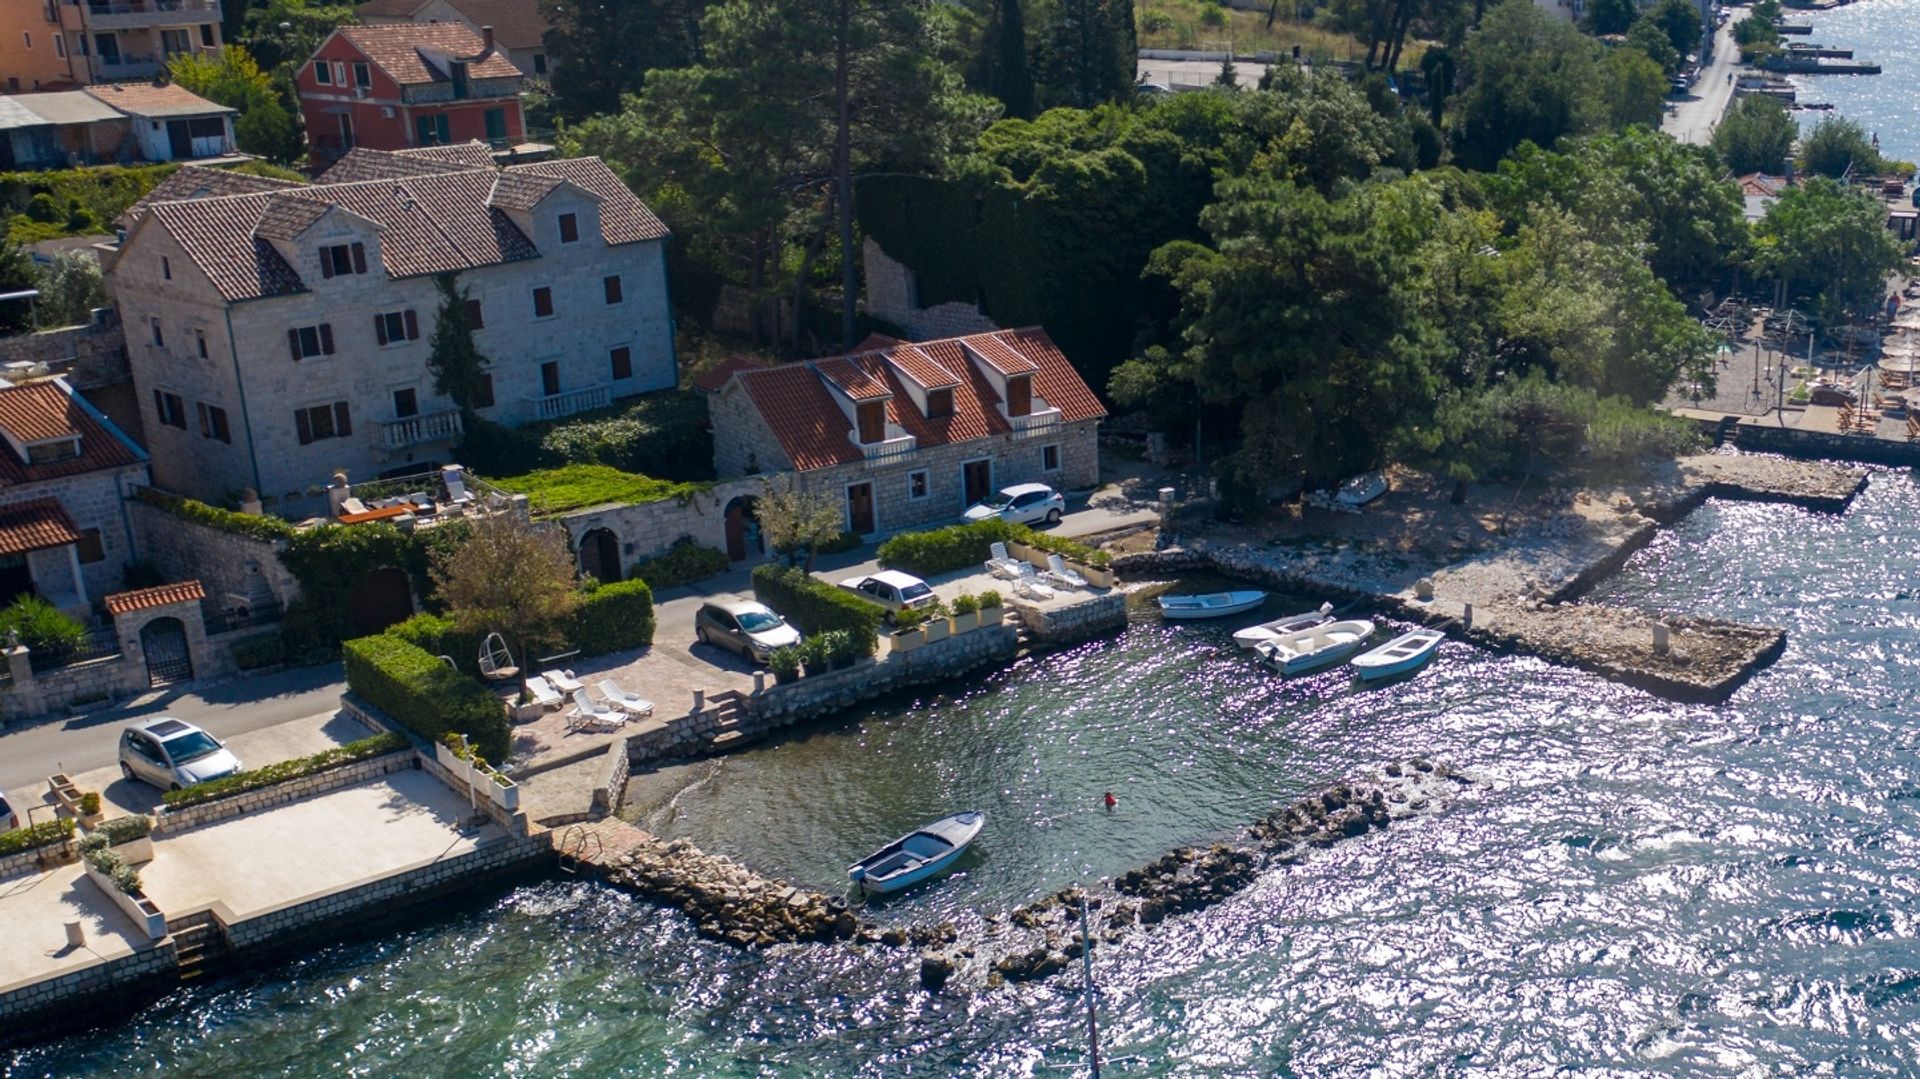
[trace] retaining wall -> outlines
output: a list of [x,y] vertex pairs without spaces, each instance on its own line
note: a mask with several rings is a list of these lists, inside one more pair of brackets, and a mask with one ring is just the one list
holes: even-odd
[[1699,420],[1700,425],[1707,434],[1717,440],[1731,439],[1741,450],[1779,454],[1802,459],[1852,461],[1903,467],[1920,466],[1920,442],[1897,441],[1870,436],[1841,434],[1759,423],[1727,424],[1723,421]]
[[74,860],[76,856],[73,840],[36,848],[0,857],[0,881],[17,875],[41,871],[41,858],[50,858],[53,864],[65,864]]
[[249,813],[294,802],[381,776],[418,767],[418,754],[412,748],[347,764],[321,772],[278,783],[213,801],[180,808],[163,808],[155,812],[156,834],[174,835]]
[[1041,645],[1056,647],[1090,638],[1123,627],[1128,619],[1125,593],[1110,592],[1066,607],[1042,608],[1013,601],[1029,634]]
[[209,599],[217,605],[228,595],[243,597],[256,604],[270,601],[285,606],[299,595],[299,583],[280,561],[281,543],[258,539],[190,521],[149,503],[128,499],[124,505],[135,536],[137,557],[154,565],[166,580],[200,580]]
[[[36,1016],[44,1017],[76,999],[88,1005],[76,1019],[95,1015],[94,1009],[101,997],[172,975],[178,968],[177,944],[169,937],[137,950],[131,955],[111,960],[0,994],[0,1026],[23,1021],[30,1028]],[[0,1040],[9,1040],[30,1030],[6,1030]]]
[[56,374],[65,374],[76,388],[83,391],[106,384],[129,382],[131,377],[121,324],[112,308],[103,308],[98,320],[92,323],[0,338],[0,364],[19,362],[39,364]]

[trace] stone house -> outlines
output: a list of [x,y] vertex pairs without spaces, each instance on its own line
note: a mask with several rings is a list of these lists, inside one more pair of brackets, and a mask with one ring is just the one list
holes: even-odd
[[1106,412],[1095,395],[1041,328],[1026,328],[912,343],[874,336],[848,356],[770,367],[737,366],[724,384],[708,396],[718,474],[723,478],[791,471],[802,490],[826,492],[844,503],[847,531],[863,535],[954,522],[968,505],[1007,485],[1038,480],[1061,490],[1092,487],[1098,482],[1097,428]]
[[677,370],[666,285],[665,226],[595,157],[495,168],[441,150],[404,154],[357,151],[333,170],[354,180],[146,203],[136,208],[125,240],[103,251],[109,293],[126,328],[128,359],[159,486],[208,501],[224,502],[250,490],[281,513],[301,512],[337,469],[355,478],[423,473],[444,462],[463,430],[460,411],[435,389],[428,362],[443,275],[454,275],[481,327],[474,338],[490,365],[478,415],[508,425],[554,419],[676,384]]
[[386,150],[452,145],[480,139],[500,149],[524,140],[525,134],[520,96],[525,78],[496,41],[491,26],[476,34],[461,23],[402,23],[373,26],[344,26],[333,31],[294,76],[313,160],[318,163],[331,162],[355,147]]
[[96,600],[119,590],[127,564],[134,560],[134,544],[122,499],[135,487],[148,483],[148,458],[143,450],[60,378],[0,388],[0,516],[0,607],[22,594],[34,594],[86,621]]
[[403,23],[429,24],[438,23],[462,24],[476,34],[492,27],[495,41],[522,74],[532,78],[545,79],[551,73],[551,60],[544,41],[548,25],[540,0],[367,0],[355,9],[356,18],[364,25]]

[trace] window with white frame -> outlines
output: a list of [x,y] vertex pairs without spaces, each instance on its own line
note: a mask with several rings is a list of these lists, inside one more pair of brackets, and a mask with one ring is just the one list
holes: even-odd
[[909,500],[918,501],[926,499],[930,496],[929,472],[925,470],[917,470],[908,473],[907,477],[908,495]]

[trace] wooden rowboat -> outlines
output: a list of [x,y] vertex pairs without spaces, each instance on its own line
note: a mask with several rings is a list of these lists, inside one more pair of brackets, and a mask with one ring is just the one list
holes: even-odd
[[1362,648],[1376,627],[1370,619],[1338,621],[1286,634],[1260,646],[1257,651],[1267,665],[1285,675],[1296,675],[1342,661],[1352,656]]
[[1384,679],[1416,670],[1431,660],[1440,643],[1444,640],[1444,634],[1436,630],[1418,629],[1402,635],[1377,648],[1355,657],[1351,663],[1363,680]]
[[1159,597],[1158,601],[1163,618],[1171,620],[1194,620],[1229,616],[1254,609],[1265,601],[1266,592],[1247,590],[1193,595],[1166,595]]

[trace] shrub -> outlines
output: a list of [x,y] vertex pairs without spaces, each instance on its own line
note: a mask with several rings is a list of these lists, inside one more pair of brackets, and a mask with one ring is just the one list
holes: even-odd
[[75,822],[70,818],[57,818],[5,833],[0,835],[0,857],[65,842],[71,838],[75,830]]
[[111,839],[101,831],[97,830],[83,836],[76,844],[76,848],[83,857],[90,855],[95,852],[104,850],[113,844]]
[[478,654],[481,642],[480,635],[460,631],[452,619],[423,611],[389,628],[384,633],[414,645],[436,656],[450,658],[462,672],[479,677]]
[[849,532],[841,532],[836,537],[815,545],[814,550],[816,554],[831,554],[840,553],[858,548],[863,542],[862,538],[857,534]]
[[153,820],[143,813],[129,816],[118,817],[104,822],[90,834],[105,837],[110,844],[117,845],[150,835]]
[[101,794],[96,791],[88,791],[83,794],[79,801],[79,809],[82,816],[90,816],[98,814],[101,810]]
[[655,591],[701,580],[725,571],[730,563],[725,553],[716,549],[699,545],[689,537],[681,537],[663,554],[636,562],[629,572],[629,577],[643,580]]
[[[258,769],[247,770],[216,780],[169,792],[164,797],[164,803],[170,809],[202,804],[294,779],[323,772],[361,760],[407,749],[411,744],[405,735],[395,732],[385,732],[307,757],[278,762]],[[445,665],[435,663],[444,671]]]
[[437,740],[450,731],[462,732],[489,754],[505,756],[509,740],[509,724],[500,701],[487,687],[449,667],[427,651],[392,636],[378,635],[347,641],[342,647],[349,687],[411,731],[428,740]]
[[629,580],[600,586],[589,591],[577,614],[571,641],[583,656],[593,656],[649,645],[653,639],[655,619],[651,588],[645,580]]
[[0,637],[8,631],[17,633],[21,643],[41,656],[42,660],[56,663],[76,653],[86,643],[88,635],[84,625],[36,596],[23,595],[0,613]]
[[143,894],[143,883],[136,869],[130,865],[122,864],[111,872],[109,876],[115,887],[124,894],[131,896],[137,896]]
[[974,614],[980,610],[981,604],[974,595],[963,593],[955,597],[951,605],[952,613],[956,615]]
[[252,670],[279,665],[286,660],[286,642],[279,632],[240,640],[232,644],[232,653],[236,666],[242,670]]
[[785,646],[773,650],[769,655],[768,664],[777,676],[790,677],[798,671],[803,659],[801,649],[796,646]]
[[882,565],[903,570],[923,577],[981,566],[988,559],[991,543],[1018,540],[1017,526],[998,518],[978,522],[900,534],[880,545],[876,555]]
[[671,498],[688,499],[709,486],[702,483],[676,483],[597,464],[569,464],[560,467],[489,480],[496,486],[509,492],[527,494],[531,511],[541,515],[554,515],[591,506],[615,503],[647,503]]
[[806,634],[813,635],[843,629],[850,631],[869,655],[876,646],[878,629],[884,609],[847,591],[825,583],[796,567],[783,567],[767,562],[755,568],[752,574],[755,597],[796,625]]
[[104,875],[110,875],[117,869],[125,866],[126,862],[120,854],[104,847],[95,846],[84,855],[85,864]]
[[978,609],[983,611],[1003,607],[1003,597],[995,590],[988,589],[978,595]]
[[164,509],[175,516],[200,525],[268,542],[291,538],[298,532],[291,524],[277,517],[244,514],[173,495],[150,487],[135,489],[134,496],[136,500]]

